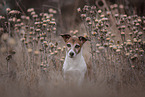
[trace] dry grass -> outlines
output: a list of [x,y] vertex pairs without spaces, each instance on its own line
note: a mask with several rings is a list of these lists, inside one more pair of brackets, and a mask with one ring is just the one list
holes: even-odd
[[119,12],[121,9],[116,8],[116,5],[110,5],[110,11],[100,10],[95,7],[86,6],[82,9],[78,9],[82,18],[83,23],[78,26],[78,30],[70,30],[70,35],[83,35],[91,40],[84,44],[83,50],[83,54],[85,58],[86,62],[88,66],[88,71],[86,75],[86,78],[83,83],[79,86],[74,83],[76,82],[70,82],[64,81],[61,69],[64,61],[65,55],[65,47],[63,41],[60,36],[56,35],[60,33],[57,29],[57,24],[59,23],[57,20],[57,11],[50,8],[48,12],[39,14],[35,13],[34,8],[28,9],[28,16],[22,14],[18,11],[9,9],[7,9],[7,15],[0,17],[2,25],[0,29],[2,33],[0,44],[0,96],[5,97],[19,97],[17,96],[26,97],[65,97],[69,97],[73,96],[78,97],[121,97],[144,97],[145,81],[145,69],[144,62],[145,56],[144,52],[145,48],[145,43],[144,36],[145,26],[144,24],[145,18],[138,16],[134,15],[130,16],[124,15],[120,15],[122,11]]

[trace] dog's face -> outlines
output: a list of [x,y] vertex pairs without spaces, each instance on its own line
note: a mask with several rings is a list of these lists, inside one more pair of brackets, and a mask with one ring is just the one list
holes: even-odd
[[67,53],[70,58],[74,58],[77,54],[79,54],[83,45],[87,40],[87,39],[82,36],[76,37],[72,37],[68,34],[64,34],[60,36],[64,37],[63,38],[67,46],[67,50],[66,48],[67,52]]

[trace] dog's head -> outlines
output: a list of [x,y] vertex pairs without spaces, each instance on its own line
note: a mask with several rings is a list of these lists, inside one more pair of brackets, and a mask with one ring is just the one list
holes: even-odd
[[65,42],[67,46],[67,50],[66,48],[67,52],[67,53],[70,58],[74,58],[77,54],[79,54],[83,45],[87,40],[86,38],[82,36],[76,37],[71,37],[71,35],[67,34],[63,34],[61,35]]

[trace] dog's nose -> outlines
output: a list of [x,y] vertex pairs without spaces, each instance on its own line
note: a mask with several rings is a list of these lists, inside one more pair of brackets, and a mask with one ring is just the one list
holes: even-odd
[[74,54],[73,52],[70,52],[70,53],[71,58]]

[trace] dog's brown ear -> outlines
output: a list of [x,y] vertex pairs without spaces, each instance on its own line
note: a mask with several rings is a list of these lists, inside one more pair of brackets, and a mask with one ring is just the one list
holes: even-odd
[[59,36],[63,36],[61,37],[63,38],[65,42],[67,42],[71,36],[72,35],[66,34],[62,34]]
[[80,41],[84,44],[88,39],[82,36],[80,36],[78,37]]

